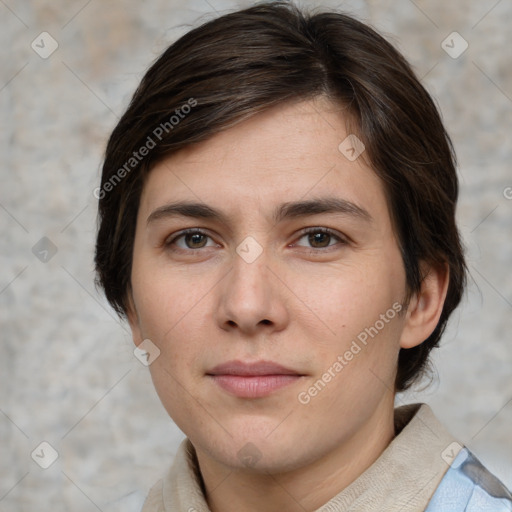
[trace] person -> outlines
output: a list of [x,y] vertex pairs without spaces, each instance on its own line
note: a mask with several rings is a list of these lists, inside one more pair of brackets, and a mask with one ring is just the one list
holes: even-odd
[[395,407],[395,394],[408,388],[428,372],[430,351],[438,345],[449,317],[463,296],[467,270],[455,217],[458,189],[455,152],[436,107],[402,55],[371,27],[339,11],[309,12],[289,2],[267,2],[217,17],[188,32],[163,52],[146,73],[106,145],[99,197],[99,224],[95,257],[97,280],[116,312],[129,323],[138,356],[147,363],[158,395],[167,412],[186,436],[168,472],[151,488],[142,511],[232,512],[240,511],[511,511],[512,497],[506,487],[445,429],[425,402]]

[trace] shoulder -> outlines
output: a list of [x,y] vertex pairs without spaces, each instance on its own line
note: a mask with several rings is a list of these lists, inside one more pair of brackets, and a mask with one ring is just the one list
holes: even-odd
[[428,505],[425,512],[440,512],[449,510],[454,512],[465,511],[508,512],[512,511],[512,496],[510,492],[501,481],[481,464],[471,451],[463,447],[453,461],[439,484]]

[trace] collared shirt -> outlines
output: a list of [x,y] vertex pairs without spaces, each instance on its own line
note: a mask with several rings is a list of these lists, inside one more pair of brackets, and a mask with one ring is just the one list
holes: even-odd
[[[427,404],[411,404],[394,409],[395,428],[396,436],[373,464],[354,481],[315,512],[464,512],[507,512],[512,511],[512,496],[502,483],[484,468],[469,450],[461,445],[439,422]],[[141,512],[210,512],[202,488],[202,480],[194,448],[188,437],[180,444],[174,462],[162,480],[158,481],[151,489]]]

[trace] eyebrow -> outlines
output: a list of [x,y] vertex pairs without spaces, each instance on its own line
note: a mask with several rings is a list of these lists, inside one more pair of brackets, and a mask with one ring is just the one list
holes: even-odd
[[[287,219],[298,218],[314,215],[329,213],[343,214],[370,223],[374,220],[368,211],[352,202],[338,197],[322,197],[315,199],[283,203],[274,210],[272,218],[275,224]],[[199,202],[179,201],[161,206],[154,210],[147,218],[147,224],[160,219],[180,216],[201,219],[207,219],[217,221],[225,224],[229,224],[229,218],[225,213],[208,205]]]

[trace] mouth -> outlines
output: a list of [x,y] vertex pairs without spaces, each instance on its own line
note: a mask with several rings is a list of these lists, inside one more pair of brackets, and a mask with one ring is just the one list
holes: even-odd
[[207,377],[211,378],[215,384],[225,391],[240,398],[261,398],[269,395],[300,380],[305,375],[298,371],[291,369],[270,361],[260,361],[253,363],[246,363],[239,361],[229,361],[213,368],[206,373]]

